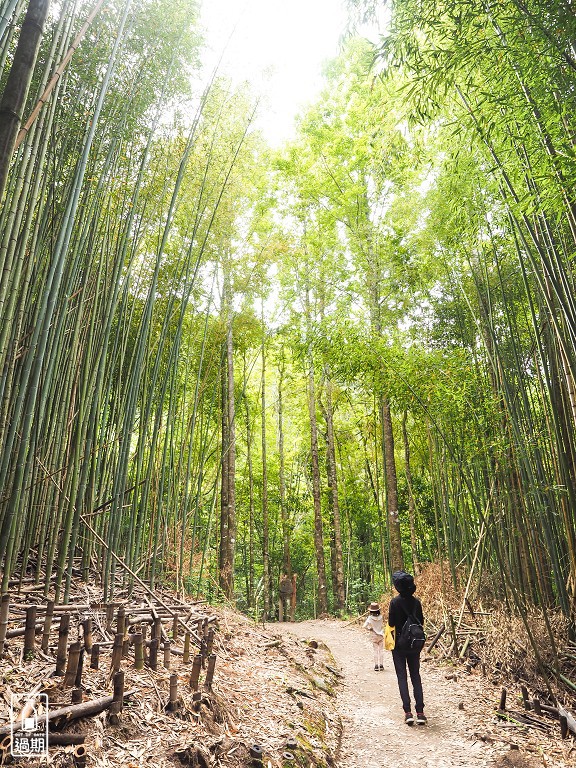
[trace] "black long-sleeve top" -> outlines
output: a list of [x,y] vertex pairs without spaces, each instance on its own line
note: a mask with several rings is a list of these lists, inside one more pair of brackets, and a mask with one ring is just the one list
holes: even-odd
[[396,638],[399,635],[406,620],[410,612],[423,626],[424,620],[422,606],[420,600],[413,596],[405,597],[398,595],[391,600],[389,605],[388,624],[392,627],[396,627]]

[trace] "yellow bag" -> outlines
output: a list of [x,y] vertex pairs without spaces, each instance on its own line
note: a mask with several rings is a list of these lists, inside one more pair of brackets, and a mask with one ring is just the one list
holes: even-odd
[[386,624],[385,628],[384,637],[384,646],[386,650],[393,650],[395,647],[395,627],[391,627],[390,625]]

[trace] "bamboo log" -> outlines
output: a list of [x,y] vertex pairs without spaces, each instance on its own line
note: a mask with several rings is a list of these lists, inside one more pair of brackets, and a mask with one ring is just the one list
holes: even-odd
[[82,621],[83,632],[84,646],[86,651],[90,653],[92,646],[92,620],[89,616]]
[[459,655],[459,659],[464,659],[469,646],[471,641],[471,636],[468,636],[465,641],[463,645]]
[[24,643],[23,657],[24,661],[30,660],[34,657],[35,649],[36,619],[36,605],[30,605],[26,611]]
[[172,639],[177,641],[178,637],[178,617],[174,615],[173,619],[172,630]]
[[557,708],[555,707],[540,703],[540,708],[541,710],[557,719],[559,718],[559,713]]
[[459,656],[458,640],[456,630],[453,614],[448,615],[449,620],[450,630],[452,638],[452,647],[454,652],[454,656],[457,657]]
[[83,744],[86,738],[84,734],[74,733],[63,733],[48,731],[48,746],[65,746]]
[[113,689],[113,700],[110,705],[109,710],[110,722],[118,725],[123,706],[124,688],[124,671],[119,671],[114,674]]
[[81,643],[76,641],[75,643],[71,644],[69,649],[67,665],[63,684],[64,688],[70,687],[74,684],[76,677],[80,655]]
[[164,657],[164,668],[170,670],[170,648],[171,644],[169,640],[166,640],[163,645]]
[[130,636],[125,634],[124,637],[122,645],[122,657],[124,658],[128,658],[129,656],[130,650],[131,640]]
[[567,738],[568,734],[568,726],[567,719],[565,716],[561,715],[559,717],[560,724],[561,738],[563,739]]
[[211,655],[212,653],[213,644],[215,635],[215,630],[211,627],[208,632],[208,633],[206,641],[206,649],[207,655]]
[[43,631],[41,643],[41,648],[44,653],[47,653],[49,644],[52,621],[54,613],[55,604],[53,600],[47,601],[45,616],[43,626]]
[[[51,606],[53,615],[55,614],[68,613],[76,613],[80,611],[85,611],[90,610],[90,604],[55,604],[54,600],[50,600],[44,605],[37,604],[37,614],[45,614]],[[29,604],[11,604],[11,610],[15,612],[25,612],[29,606]]]
[[[14,628],[6,631],[6,639],[8,639],[25,636],[26,634],[26,626],[21,626],[23,627]],[[36,623],[34,627],[34,634],[40,634],[43,628],[43,623]]]
[[77,704],[82,702],[83,700],[83,692],[81,688],[75,688],[72,690],[71,697],[71,703],[73,704]]
[[99,669],[99,664],[100,644],[93,644],[91,652],[91,660],[90,667],[93,669]]
[[73,753],[73,759],[75,768],[83,768],[86,764],[87,755],[86,748],[82,745],[77,745]]
[[82,679],[84,662],[85,650],[81,646],[79,655],[77,669],[74,684],[76,688],[82,688]]
[[142,632],[134,634],[134,644],[135,660],[134,665],[136,670],[142,670],[144,666],[144,652]]
[[126,623],[125,608],[121,605],[118,609],[117,613],[116,622],[116,634],[121,634],[123,638],[126,630]]
[[10,597],[7,593],[2,595],[0,602],[0,658],[3,653],[6,636],[8,620],[9,606]]
[[176,673],[172,673],[170,677],[170,686],[169,699],[167,707],[168,711],[175,711],[178,707],[178,678]]
[[[79,704],[70,705],[48,712],[48,722],[53,723],[59,727],[63,727],[68,723],[74,720],[95,715],[108,709],[113,700],[113,696],[109,695]],[[8,725],[0,727],[0,737],[11,733],[11,725]],[[124,693],[124,699],[135,693],[137,689],[132,689]]]
[[208,658],[208,662],[204,686],[209,692],[212,688],[212,684],[214,673],[216,661],[216,654],[211,654]]
[[[190,648],[190,633],[186,632],[184,640],[183,663],[185,664],[189,662]],[[200,641],[200,645],[202,644]]]
[[156,636],[150,641],[149,652],[149,666],[153,671],[157,671],[157,661],[159,640]]
[[504,687],[501,692],[500,702],[499,706],[499,710],[503,712],[506,710],[506,705],[507,691]]
[[68,635],[70,618],[70,614],[63,614],[60,620],[58,645],[57,650],[55,675],[63,675],[65,669],[67,658],[67,651]]
[[116,673],[120,668],[122,656],[123,644],[123,635],[118,632],[115,636],[111,659],[111,670]]
[[106,605],[106,631],[112,634],[112,623],[114,615],[115,606],[112,602]]
[[202,658],[200,654],[197,654],[194,656],[192,669],[190,677],[190,686],[194,691],[198,691],[198,685],[202,663]]
[[437,643],[444,632],[445,630],[445,624],[443,623],[436,634],[433,638],[428,646],[427,650],[428,654],[434,647]]

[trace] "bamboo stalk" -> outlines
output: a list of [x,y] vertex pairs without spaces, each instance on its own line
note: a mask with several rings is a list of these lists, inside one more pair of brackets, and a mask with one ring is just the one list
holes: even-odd
[[153,671],[157,671],[157,658],[159,642],[158,638],[156,636],[150,640],[149,649],[149,658],[148,662],[149,666]]
[[169,701],[167,707],[168,711],[176,711],[178,708],[178,677],[176,673],[172,673],[170,677]]
[[142,633],[135,633],[134,640],[135,664],[135,669],[142,670],[144,666],[144,657],[143,640]]
[[216,654],[211,654],[208,658],[208,662],[206,674],[204,683],[204,687],[208,690],[212,690],[212,683],[215,669],[216,659]]
[[84,644],[85,651],[89,653],[92,647],[92,620],[89,616],[82,621]]
[[115,724],[118,724],[120,715],[123,707],[124,689],[124,671],[119,671],[114,674],[113,683],[114,681],[113,695],[113,699],[109,707],[110,721]]
[[47,653],[49,644],[50,634],[55,605],[55,603],[52,599],[47,602],[41,644],[41,648],[44,653]]
[[60,619],[58,645],[56,659],[56,666],[55,675],[64,675],[67,658],[68,630],[69,632],[70,614],[63,614]]
[[123,644],[123,635],[118,632],[115,636],[111,659],[111,671],[115,672],[119,671],[121,663],[122,658]]
[[189,682],[190,686],[194,691],[198,691],[200,673],[202,666],[202,658],[200,654],[196,654],[193,660],[193,664]]
[[69,647],[68,660],[63,684],[64,688],[71,687],[75,682],[79,663],[81,647],[80,642],[75,642]]
[[36,605],[30,605],[26,611],[26,618],[23,655],[24,661],[29,661],[34,657],[35,649],[36,619]]
[[6,593],[1,595],[0,604],[0,657],[2,656],[4,649],[7,628],[10,603],[10,595]]
[[97,644],[93,644],[91,652],[91,660],[90,667],[93,669],[99,669],[99,664],[100,644],[95,643]]
[[[186,664],[189,662],[190,650],[190,633],[186,632],[184,639],[183,658],[183,663]],[[201,646],[202,641],[200,641]]]

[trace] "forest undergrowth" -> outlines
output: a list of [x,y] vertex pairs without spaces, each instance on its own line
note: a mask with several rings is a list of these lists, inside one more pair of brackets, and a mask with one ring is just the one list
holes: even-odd
[[523,699],[541,698],[551,704],[558,703],[567,708],[576,707],[576,686],[572,681],[576,679],[576,642],[568,636],[566,619],[559,610],[525,607],[523,617],[511,606],[496,598],[488,578],[484,577],[481,584],[471,584],[465,599],[454,587],[446,564],[427,564],[418,578],[418,596],[422,600],[429,627],[429,641],[441,630],[440,637],[432,650],[433,656],[469,670],[478,668],[494,686],[524,688]]

